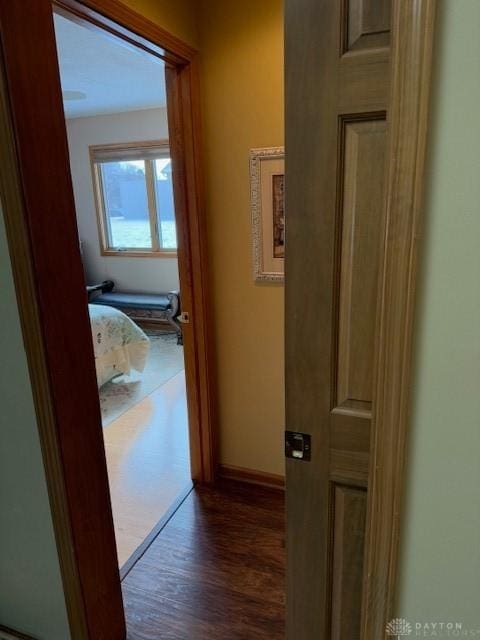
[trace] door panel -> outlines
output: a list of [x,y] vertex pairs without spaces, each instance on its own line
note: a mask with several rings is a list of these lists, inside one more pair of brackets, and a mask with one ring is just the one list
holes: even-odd
[[287,429],[312,434],[311,462],[287,460],[287,528],[288,564],[287,587],[287,640],[355,639],[360,637],[366,512],[367,505],[378,282],[384,226],[385,170],[389,84],[390,0],[347,0],[343,3],[314,0],[286,0],[286,205],[287,209],[286,304],[286,395]]
[[341,23],[341,28],[344,34],[344,47],[343,52],[367,49],[377,47],[388,46],[390,41],[390,26],[391,4],[389,1],[381,0],[344,0],[344,12]]
[[381,225],[379,221],[382,214],[383,194],[383,173],[386,136],[386,125],[383,119],[344,119],[339,143],[344,175],[339,175],[339,193],[342,203],[337,213],[340,242],[339,255],[340,263],[336,268],[339,273],[339,301],[337,317],[338,327],[338,348],[336,362],[336,399],[334,408],[356,409],[370,415],[372,399],[372,376],[379,253],[381,242]]
[[359,638],[363,571],[363,552],[365,537],[366,494],[365,490],[334,483],[332,500],[334,513],[332,525],[333,543],[331,619],[331,637],[335,640]]

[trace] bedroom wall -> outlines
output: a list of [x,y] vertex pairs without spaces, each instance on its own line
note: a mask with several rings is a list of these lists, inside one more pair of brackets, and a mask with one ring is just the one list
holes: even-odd
[[0,351],[2,358],[0,373],[0,509],[1,516],[0,537],[0,624],[30,634],[39,640],[68,640],[70,636],[51,516],[32,394],[21,330],[2,213],[0,208],[0,316]]
[[84,259],[88,283],[97,283],[109,278],[114,281],[118,290],[156,292],[168,291],[179,287],[178,272],[178,263],[176,258],[138,258],[101,256],[89,154],[89,145],[130,142],[168,138],[168,130],[166,109],[149,109],[114,114],[77,118],[67,120],[67,131],[70,153],[71,170],[76,206],[79,235],[83,243]]
[[199,38],[201,62],[201,86],[206,184],[208,243],[218,380],[218,414],[220,430],[220,463],[283,475],[284,386],[283,313],[284,286],[276,284],[255,284],[252,277],[252,265],[249,178],[249,152],[251,148],[284,145],[283,97],[283,4],[281,0],[246,0],[240,3],[221,0],[205,0],[199,4]]
[[480,218],[479,213],[480,191],[478,150],[480,146],[478,107],[480,100],[480,3],[476,0],[440,0],[438,4],[432,100],[432,119],[430,124],[426,188],[426,218],[423,235],[416,323],[414,392],[409,453],[407,468],[408,486],[402,517],[402,550],[400,566],[399,600],[396,614],[414,622],[452,621],[463,623],[463,631],[473,630],[471,637],[478,637],[480,621],[480,548],[478,542],[480,527],[479,487],[480,483],[480,330]]

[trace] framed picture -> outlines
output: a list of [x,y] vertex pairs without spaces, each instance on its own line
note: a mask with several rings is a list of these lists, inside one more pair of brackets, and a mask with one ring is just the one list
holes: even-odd
[[253,272],[255,281],[284,282],[285,228],[284,185],[284,147],[273,147],[271,148],[252,149],[250,153],[250,171],[253,259]]

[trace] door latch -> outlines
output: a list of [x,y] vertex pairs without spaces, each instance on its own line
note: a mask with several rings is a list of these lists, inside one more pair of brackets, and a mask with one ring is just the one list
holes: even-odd
[[300,433],[301,432],[285,431],[285,457],[306,461],[311,461],[311,438],[310,434]]
[[178,321],[183,324],[189,324],[190,322],[190,316],[188,312],[182,312],[177,318]]

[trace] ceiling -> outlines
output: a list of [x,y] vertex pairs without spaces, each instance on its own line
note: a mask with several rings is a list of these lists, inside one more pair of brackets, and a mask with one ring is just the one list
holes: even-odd
[[72,118],[166,106],[165,90],[164,63],[159,59],[127,46],[114,37],[86,27],[55,14],[54,19],[65,113],[67,118]]

